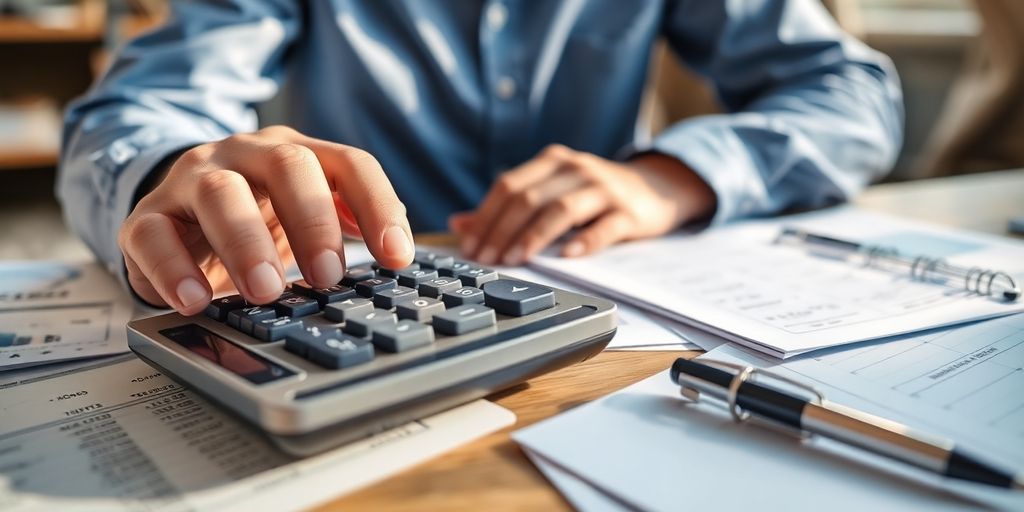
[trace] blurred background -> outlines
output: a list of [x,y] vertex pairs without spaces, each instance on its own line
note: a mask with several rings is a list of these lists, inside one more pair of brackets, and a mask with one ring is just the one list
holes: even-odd
[[[1024,166],[1024,0],[825,0],[825,4],[845,29],[893,58],[902,80],[907,113],[905,146],[889,182]],[[0,190],[0,210],[18,210],[20,219],[34,211],[53,218],[58,206],[52,192],[59,142],[62,108],[74,97],[84,92],[105,67],[113,51],[125,40],[160,23],[168,14],[168,0],[0,0],[0,175],[5,179]],[[637,131],[651,134],[677,119],[717,110],[714,99],[702,82],[679,65],[660,45],[653,53],[649,89]],[[261,121],[270,124],[281,119],[279,106],[271,104],[262,108]],[[3,238],[40,226],[0,226]]]

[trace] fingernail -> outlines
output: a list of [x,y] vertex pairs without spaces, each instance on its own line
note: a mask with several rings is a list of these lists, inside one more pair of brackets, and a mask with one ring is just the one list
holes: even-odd
[[515,266],[521,264],[522,253],[523,253],[522,249],[518,247],[514,247],[505,254],[503,261],[504,265],[509,266]]
[[281,277],[273,266],[267,262],[261,262],[249,270],[247,277],[247,283],[250,294],[256,297],[276,296],[280,294],[283,288],[283,282]]
[[187,308],[196,304],[207,300],[207,290],[194,278],[190,277],[186,277],[179,282],[176,289],[176,293],[179,300],[183,307]]
[[311,264],[311,276],[315,282],[327,285],[336,283],[342,279],[343,271],[341,260],[339,256],[336,252],[329,250],[325,250],[312,259]]
[[478,244],[478,240],[470,235],[463,238],[461,246],[461,250],[464,255],[469,255],[473,253],[476,249]]
[[412,241],[404,229],[398,226],[392,226],[385,231],[382,241],[384,252],[393,257],[400,258],[411,255],[413,248]]
[[574,257],[582,255],[585,249],[584,245],[578,241],[572,241],[567,243],[563,250],[563,254],[567,257]]
[[487,245],[480,253],[478,259],[481,263],[486,264],[493,264],[495,260],[496,252],[494,248]]

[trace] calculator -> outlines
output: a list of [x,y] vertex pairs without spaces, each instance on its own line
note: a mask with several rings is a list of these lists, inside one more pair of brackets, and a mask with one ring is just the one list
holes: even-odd
[[614,302],[510,277],[481,266],[438,253],[418,252],[412,265],[402,269],[387,269],[375,264],[349,266],[340,284],[320,289],[301,281],[293,282],[279,299],[269,305],[251,305],[238,295],[216,298],[201,315],[190,317],[169,313],[128,323],[129,347],[142,359],[257,426],[285,451],[298,456],[310,455],[430,415],[588,358],[604,349],[617,329]]

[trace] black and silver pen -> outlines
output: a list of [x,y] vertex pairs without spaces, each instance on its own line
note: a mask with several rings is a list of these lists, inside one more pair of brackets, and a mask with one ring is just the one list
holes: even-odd
[[950,440],[917,432],[901,424],[844,406],[823,400],[819,403],[760,383],[737,378],[738,374],[698,361],[678,358],[671,368],[671,379],[685,389],[698,391],[734,405],[754,416],[771,420],[786,426],[839,441],[952,478],[1017,490],[1024,490],[1024,476],[999,469],[966,454]]

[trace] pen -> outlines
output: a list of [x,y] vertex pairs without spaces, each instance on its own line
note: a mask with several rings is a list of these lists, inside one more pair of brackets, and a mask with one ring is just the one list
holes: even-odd
[[[950,440],[917,432],[899,423],[827,401],[817,392],[819,400],[808,399],[750,380],[756,370],[751,367],[742,367],[716,361],[701,362],[679,358],[674,363],[670,371],[673,382],[682,387],[683,395],[693,399],[704,393],[728,403],[734,418],[741,421],[752,415],[770,420],[806,433],[816,434],[848,444],[952,478],[1016,490],[1024,490],[1024,475],[1017,475],[994,467],[963,452]],[[761,372],[788,383],[809,389],[800,384],[766,372]],[[733,373],[718,366],[736,368],[739,372]]]

